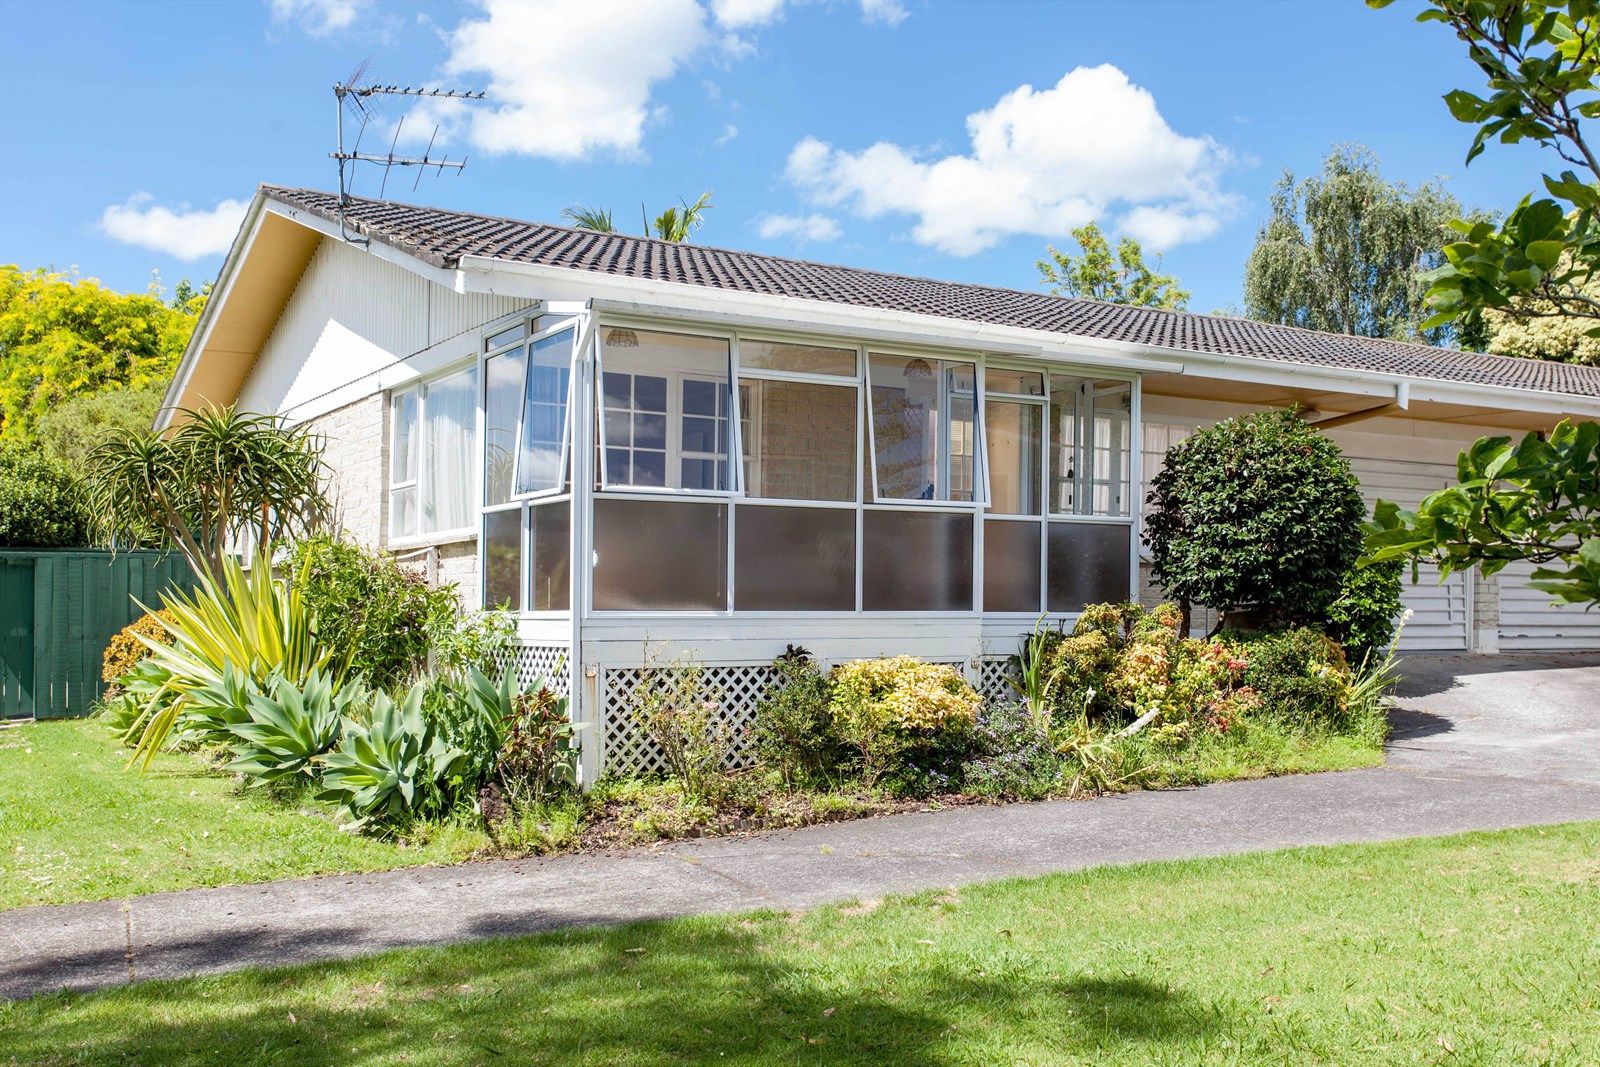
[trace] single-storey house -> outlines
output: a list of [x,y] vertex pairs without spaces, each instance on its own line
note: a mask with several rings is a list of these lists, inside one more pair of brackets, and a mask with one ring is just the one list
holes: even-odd
[[[178,409],[229,403],[313,426],[324,435],[343,526],[359,539],[417,559],[474,604],[516,611],[523,673],[557,672],[579,718],[596,724],[584,770],[649,768],[655,757],[623,712],[649,645],[667,655],[693,650],[732,720],[747,720],[774,655],[799,644],[826,661],[901,653],[961,665],[985,691],[1003,689],[1003,661],[1041,612],[1070,617],[1086,603],[1154,596],[1140,550],[1140,501],[1167,448],[1197,427],[1244,410],[1299,405],[1344,448],[1369,495],[1411,504],[1452,478],[1456,453],[1481,434],[1547,428],[1564,416],[1600,419],[1600,369],[1513,359],[1196,314],[1122,306],[367,199],[346,202],[326,192],[265,186],[258,190],[167,397],[165,420]],[[1600,614],[1555,607],[1514,567],[1491,579],[1462,574],[1408,586],[1405,648],[1467,651],[1600,647]]]

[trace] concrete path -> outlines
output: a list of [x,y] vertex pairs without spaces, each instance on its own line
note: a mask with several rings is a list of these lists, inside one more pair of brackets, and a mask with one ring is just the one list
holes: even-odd
[[770,907],[795,908],[846,899],[1114,863],[1205,856],[1291,846],[1379,840],[1600,818],[1600,654],[1514,657],[1429,657],[1410,660],[1389,764],[1380,769],[1131,794],[1088,801],[965,808],[816,827],[749,838],[723,838],[618,854],[494,862],[145,896],[128,900],[0,912],[0,997],[15,998],[64,987],[89,989],[133,980],[219,972],[240,967],[333,959],[403,946],[434,945],[562,927]]

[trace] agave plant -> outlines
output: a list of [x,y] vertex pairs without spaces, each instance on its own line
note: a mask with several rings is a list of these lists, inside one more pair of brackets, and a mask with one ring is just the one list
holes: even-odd
[[330,675],[316,669],[300,688],[281,676],[275,676],[267,693],[253,692],[248,695],[245,720],[228,723],[235,758],[225,769],[246,775],[255,787],[303,772],[309,774],[312,760],[334,748],[341,736],[343,726],[354,705],[364,694],[364,687],[355,682],[336,688]]
[[337,802],[348,819],[348,828],[393,820],[415,811],[430,792],[453,772],[465,754],[447,742],[424,716],[422,707],[427,685],[418,682],[399,703],[380,693],[374,695],[367,723],[346,722],[346,734],[336,749],[323,758],[321,798]]
[[204,707],[224,683],[230,665],[253,683],[258,691],[266,691],[270,677],[277,675],[300,687],[316,671],[326,672],[337,688],[348,669],[349,651],[340,652],[317,639],[313,613],[298,593],[298,584],[274,578],[270,559],[263,552],[247,572],[236,560],[223,559],[218,576],[199,573],[194,593],[164,592],[162,600],[173,621],[163,620],[173,639],[170,645],[141,638],[151,650],[149,661],[168,673],[167,680],[129,727],[126,739],[134,744],[134,760],[147,765],[166,743],[179,719],[190,708]]

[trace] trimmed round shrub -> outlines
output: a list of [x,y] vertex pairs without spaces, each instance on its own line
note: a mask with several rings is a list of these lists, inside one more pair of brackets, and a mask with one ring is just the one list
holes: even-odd
[[0,547],[33,548],[83,547],[88,545],[89,517],[79,483],[68,468],[33,449],[14,446],[0,446]]
[[1251,609],[1272,625],[1322,623],[1361,551],[1365,507],[1355,478],[1336,445],[1292,411],[1254,413],[1222,421],[1173,447],[1154,481],[1145,522],[1145,539],[1154,556],[1153,572],[1167,596],[1231,612]]
[[940,786],[942,777],[953,774],[959,765],[961,743],[976,721],[981,698],[958,670],[946,665],[924,663],[911,655],[891,658],[855,661],[839,665],[831,671],[832,691],[829,708],[836,736],[860,756],[863,783],[872,788],[889,775],[902,790],[915,793]]
[[1405,561],[1397,559],[1353,568],[1346,576],[1339,597],[1329,608],[1327,619],[1329,633],[1343,645],[1351,664],[1358,667],[1369,662],[1396,637],[1397,621],[1402,611],[1401,584]]

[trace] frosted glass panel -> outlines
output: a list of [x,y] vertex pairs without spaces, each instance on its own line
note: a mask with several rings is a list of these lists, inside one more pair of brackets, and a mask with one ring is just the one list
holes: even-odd
[[1048,607],[1051,612],[1077,612],[1089,603],[1124,603],[1130,596],[1130,527],[1118,524],[1050,522],[1047,549]]
[[855,550],[856,514],[854,510],[742,505],[737,510],[735,526],[735,608],[739,610],[781,611],[826,610],[849,611],[855,608]]
[[937,512],[867,510],[864,515],[863,605],[865,610],[902,611],[967,611],[972,609],[973,523],[972,515]]
[[512,508],[507,510],[490,513],[484,516],[484,590],[483,607],[488,608],[508,607],[513,610],[520,610],[521,538],[522,508]]
[[740,367],[805,373],[855,376],[857,372],[857,356],[855,350],[789,343],[740,340]]
[[743,442],[747,495],[764,498],[848,501],[856,499],[855,463],[859,401],[857,388],[798,382],[744,379],[741,384],[744,425]]
[[531,557],[528,609],[534,611],[566,611],[570,609],[570,504],[566,501],[531,506],[529,546]]
[[727,507],[726,503],[598,498],[594,502],[594,602],[599,610],[723,610],[726,606],[727,572]]
[[1024,612],[1037,613],[1040,609],[1041,525],[1036,521],[987,520],[984,525],[983,611],[988,612]]

